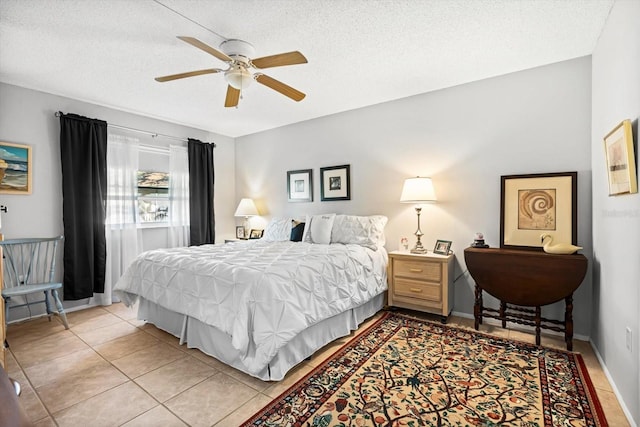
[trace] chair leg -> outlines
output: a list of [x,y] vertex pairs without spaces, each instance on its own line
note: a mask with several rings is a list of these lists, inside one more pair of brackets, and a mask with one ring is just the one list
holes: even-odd
[[[4,299],[5,313],[5,317],[4,322],[5,334],[7,329],[9,316],[9,305],[10,297],[4,297],[0,296]],[[6,348],[9,348],[6,338],[4,343]]]
[[44,292],[44,299],[47,315],[50,322],[51,320],[52,312],[50,306],[50,304],[48,296],[48,292],[46,289]]
[[65,329],[69,329],[69,327],[66,315],[62,304],[59,298],[58,293],[56,289],[52,289],[51,292],[55,302],[59,315],[60,316],[65,327]]
[[10,297],[3,297],[4,301],[5,309],[5,332],[6,330],[6,326],[8,325],[9,313],[9,308]]

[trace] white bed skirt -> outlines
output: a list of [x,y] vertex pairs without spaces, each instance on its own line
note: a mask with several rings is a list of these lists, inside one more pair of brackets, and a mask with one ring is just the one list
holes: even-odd
[[276,354],[267,367],[258,372],[251,372],[242,362],[237,351],[232,345],[230,336],[216,328],[189,316],[177,313],[160,306],[141,297],[139,299],[138,320],[144,320],[169,333],[179,338],[181,344],[186,343],[189,348],[196,348],[209,355],[235,368],[260,379],[277,381],[282,380],[289,370],[325,345],[338,338],[348,335],[354,330],[365,320],[381,310],[384,305],[384,292],[364,304],[315,324],[301,332]]

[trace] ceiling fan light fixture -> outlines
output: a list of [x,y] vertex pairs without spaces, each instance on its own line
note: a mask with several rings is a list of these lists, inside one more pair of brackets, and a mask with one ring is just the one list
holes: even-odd
[[246,68],[242,67],[233,67],[233,68],[225,72],[225,78],[229,85],[236,89],[241,90],[246,89],[250,85],[253,80],[253,76]]

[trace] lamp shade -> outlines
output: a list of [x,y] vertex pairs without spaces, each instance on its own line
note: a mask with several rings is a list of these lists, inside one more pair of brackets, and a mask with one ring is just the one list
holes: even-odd
[[409,178],[405,180],[400,200],[403,203],[419,203],[435,201],[437,200],[433,185],[431,178],[423,177],[416,177],[414,178]]
[[259,214],[257,209],[252,199],[248,198],[242,198],[235,212],[234,217],[244,217],[255,216]]

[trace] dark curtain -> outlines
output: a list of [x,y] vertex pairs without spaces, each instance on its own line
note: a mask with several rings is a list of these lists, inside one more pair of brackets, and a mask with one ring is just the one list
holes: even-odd
[[106,251],[105,228],[105,207],[107,184],[106,156],[107,152],[107,122],[95,119],[91,119],[73,114],[60,114],[60,147],[62,172],[64,241],[64,300],[76,300],[91,297],[96,293],[104,293]]
[[188,139],[189,179],[190,217],[190,246],[215,243],[214,187],[214,144],[206,143],[193,139]]

